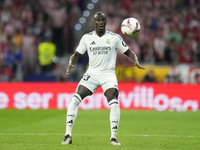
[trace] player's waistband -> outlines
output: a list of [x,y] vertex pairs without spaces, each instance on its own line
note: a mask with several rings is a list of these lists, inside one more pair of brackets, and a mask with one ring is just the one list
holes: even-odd
[[87,73],[88,74],[93,74],[97,75],[104,74],[115,74],[115,70],[105,70],[107,71],[103,70],[105,71],[93,70],[87,70],[85,74]]

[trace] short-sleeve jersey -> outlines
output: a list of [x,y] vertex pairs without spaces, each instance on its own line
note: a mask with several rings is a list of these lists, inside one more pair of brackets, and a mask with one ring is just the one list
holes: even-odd
[[129,48],[125,43],[121,37],[119,35],[109,31],[106,31],[104,35],[101,37],[100,37],[96,34],[96,31],[91,32],[86,34],[82,37],[76,50],[78,53],[83,54],[87,51],[89,58],[89,66],[87,70],[88,73],[96,73],[115,72],[116,63],[117,51],[118,50],[122,53],[126,52]]

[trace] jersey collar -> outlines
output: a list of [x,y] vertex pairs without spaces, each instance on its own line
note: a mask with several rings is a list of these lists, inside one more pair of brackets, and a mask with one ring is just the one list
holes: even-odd
[[[99,37],[96,32],[95,30],[93,31],[95,35]],[[102,37],[106,35],[108,31],[107,32],[107,29]]]

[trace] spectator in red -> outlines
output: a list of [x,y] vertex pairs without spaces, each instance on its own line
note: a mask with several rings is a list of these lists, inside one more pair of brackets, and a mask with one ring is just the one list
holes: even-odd
[[0,67],[0,82],[8,82],[12,81],[13,75],[13,73],[11,69],[5,64],[1,64]]
[[177,62],[180,63],[192,63],[194,60],[194,51],[190,42],[190,39],[186,37],[185,37],[180,45],[177,50]]

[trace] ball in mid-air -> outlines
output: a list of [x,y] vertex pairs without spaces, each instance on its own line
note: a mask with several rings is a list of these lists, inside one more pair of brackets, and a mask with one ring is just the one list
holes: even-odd
[[141,28],[139,21],[135,18],[128,18],[124,20],[123,21],[121,25],[121,32],[126,35],[130,37],[134,37],[134,36],[138,35],[139,32]]

